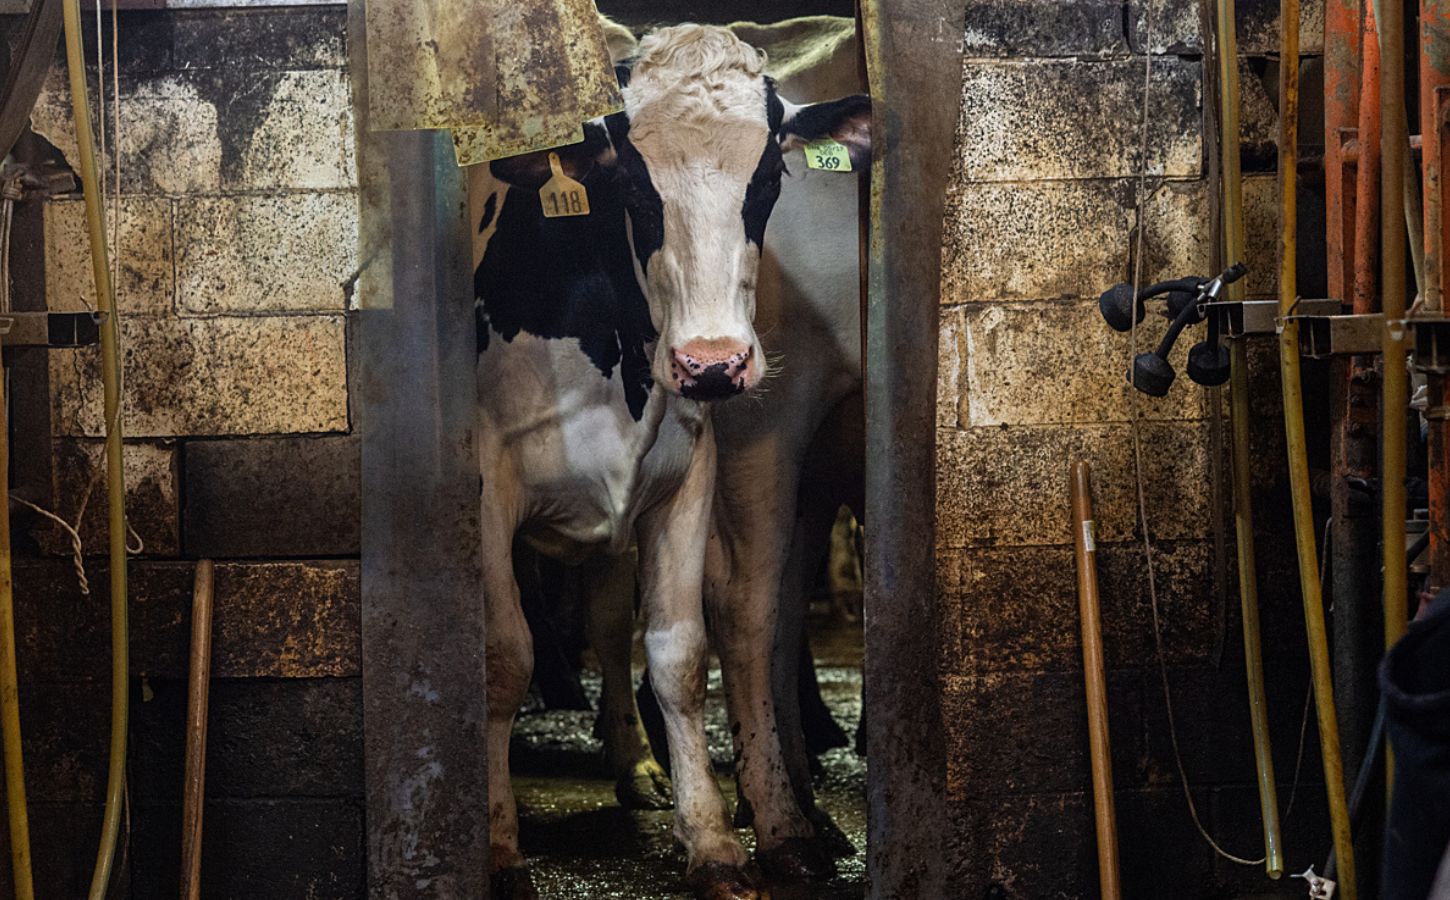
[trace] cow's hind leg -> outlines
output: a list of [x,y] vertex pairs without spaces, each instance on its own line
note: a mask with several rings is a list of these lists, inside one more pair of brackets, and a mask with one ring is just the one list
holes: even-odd
[[597,731],[604,745],[606,765],[616,780],[616,795],[622,806],[629,809],[668,809],[673,805],[671,781],[654,756],[635,701],[631,657],[633,635],[636,561],[632,554],[616,557],[599,554],[581,567],[580,582],[586,595],[590,642],[600,663],[602,683]]
[[687,477],[675,495],[640,518],[638,531],[642,598],[646,625],[645,642],[651,680],[664,717],[672,766],[676,809],[674,831],[688,854],[688,876],[697,897],[707,900],[759,900],[746,872],[747,855],[732,833],[708,753],[703,720],[708,654],[702,603],[703,564],[714,475],[714,440],[707,427],[696,443]]
[[497,900],[532,900],[538,896],[519,848],[517,810],[509,772],[509,743],[515,716],[527,692],[533,668],[532,638],[521,607],[518,586],[513,574],[511,550],[507,536],[513,529],[504,527],[491,528],[485,511],[483,568],[486,616],[486,673],[488,710],[487,741],[489,788],[491,864],[491,896]]

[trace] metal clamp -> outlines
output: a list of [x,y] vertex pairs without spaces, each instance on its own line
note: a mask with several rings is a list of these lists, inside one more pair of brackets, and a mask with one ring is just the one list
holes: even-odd
[[[1277,334],[1280,326],[1278,300],[1247,300],[1243,301],[1222,301],[1211,304],[1208,308],[1211,314],[1218,315],[1225,334],[1230,337]],[[1340,302],[1332,299],[1302,299],[1296,306],[1296,316],[1332,316],[1340,313]]]
[[1291,878],[1304,879],[1307,883],[1309,900],[1332,900],[1337,886],[1336,882],[1316,874],[1312,865],[1304,873],[1291,874]]
[[1404,321],[1413,333],[1413,365],[1419,371],[1439,374],[1450,373],[1450,319],[1441,314],[1433,315],[1416,315]]
[[99,343],[100,325],[104,318],[104,314],[85,312],[13,312],[0,316],[0,345],[8,349],[33,348],[73,348]]
[[1324,315],[1298,313],[1285,318],[1298,322],[1300,353],[1306,357],[1320,359],[1337,355],[1358,354],[1377,354],[1381,352],[1385,323],[1382,313],[1360,314],[1336,314]]

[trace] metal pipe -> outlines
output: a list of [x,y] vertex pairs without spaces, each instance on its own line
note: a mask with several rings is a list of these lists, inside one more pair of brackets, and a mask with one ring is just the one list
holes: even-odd
[[[1420,8],[1420,97],[1425,229],[1423,298],[1426,315],[1437,316],[1444,314],[1443,292],[1446,260],[1450,258],[1450,236],[1445,233],[1444,212],[1447,160],[1445,150],[1446,110],[1450,103],[1450,0],[1422,0]],[[1446,374],[1428,373],[1428,420],[1429,484],[1430,594],[1450,584],[1450,435],[1447,431],[1447,404],[1450,400]]]
[[211,560],[199,560],[194,579],[184,775],[183,820],[181,857],[181,900],[197,900],[200,896],[200,873],[204,800],[205,762],[211,662],[214,565]]
[[[1253,524],[1249,430],[1251,418],[1248,400],[1248,367],[1244,338],[1230,339],[1230,417],[1237,562],[1247,685],[1267,874],[1276,880],[1284,872],[1277,795],[1268,722],[1260,630]],[[1244,229],[1240,151],[1240,97],[1234,0],[1217,0],[1217,21],[1220,98],[1220,135],[1223,241],[1225,260],[1231,264],[1244,259]],[[1227,286],[1229,300],[1242,300],[1243,284],[1241,279]]]
[[29,833],[20,724],[15,643],[11,547],[10,540],[8,482],[9,476],[8,411],[3,364],[0,364],[0,725],[3,729],[4,770],[14,890],[17,900],[33,900],[34,894],[32,878]]
[[[1382,307],[1386,326],[1382,338],[1383,375],[1381,409],[1384,423],[1381,436],[1383,595],[1386,648],[1405,632],[1408,618],[1408,578],[1404,562],[1406,505],[1405,473],[1407,437],[1404,419],[1409,402],[1405,316],[1407,296],[1405,230],[1387,210],[1381,217]],[[1403,0],[1379,0],[1379,28],[1381,61],[1381,198],[1387,204],[1404,193],[1408,138],[1406,134]]]
[[119,415],[121,371],[118,352],[119,334],[113,291],[85,79],[79,0],[64,0],[64,29],[68,72],[96,294],[102,321],[100,329],[103,379],[108,498],[112,652],[111,729],[103,827],[89,893],[90,900],[103,900],[109,883],[120,826],[124,781],[129,705],[128,682],[128,621],[126,528],[121,424]]
[[1121,894],[1107,701],[1107,694],[1096,562],[1096,552],[1089,465],[1079,460],[1072,467],[1070,488],[1086,695],[1095,815],[1100,891],[1101,900],[1119,900]]
[[1362,18],[1364,35],[1361,71],[1361,90],[1358,121],[1358,157],[1356,179],[1356,213],[1354,239],[1354,275],[1352,299],[1353,311],[1357,314],[1372,313],[1377,307],[1376,287],[1378,280],[1379,236],[1380,117],[1380,51],[1373,4],[1365,1]]
[[1300,13],[1298,0],[1280,0],[1280,125],[1278,163],[1280,195],[1279,275],[1280,365],[1287,449],[1298,561],[1317,711],[1323,765],[1334,846],[1341,862],[1340,896],[1345,900],[1356,899],[1355,871],[1329,659],[1329,649],[1319,575],[1305,437],[1297,323],[1289,317],[1297,300],[1296,255],[1297,223],[1297,120],[1299,108],[1299,37]]

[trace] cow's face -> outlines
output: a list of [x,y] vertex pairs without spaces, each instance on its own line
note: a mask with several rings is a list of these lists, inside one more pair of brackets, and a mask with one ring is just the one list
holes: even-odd
[[[765,377],[767,365],[754,326],[756,276],[766,225],[785,173],[782,152],[793,143],[838,132],[855,143],[862,162],[869,152],[869,101],[860,97],[801,109],[782,102],[764,71],[765,55],[722,28],[686,24],[657,31],[642,40],[634,65],[621,74],[626,111],[608,121],[623,187],[632,245],[660,339],[651,365],[656,381],[687,397],[714,401],[752,389]],[[813,134],[795,130],[803,122]]]
[[[766,225],[786,174],[782,152],[827,136],[848,146],[856,169],[869,162],[870,99],[860,96],[800,107],[778,98],[773,81],[764,75],[765,55],[718,26],[681,25],[656,31],[642,41],[633,65],[619,69],[626,109],[606,119],[608,143],[602,150],[596,125],[586,127],[586,142],[559,152],[567,173],[612,172],[608,189],[621,192],[636,269],[659,337],[650,365],[655,382],[692,400],[719,400],[751,390],[765,378],[767,366],[754,326],[756,276]],[[525,184],[547,178],[547,169],[517,160],[493,164],[495,174],[535,171]],[[821,225],[854,229],[852,221]]]

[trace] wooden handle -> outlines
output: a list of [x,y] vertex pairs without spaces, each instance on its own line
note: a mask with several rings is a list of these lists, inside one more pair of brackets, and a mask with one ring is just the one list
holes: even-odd
[[1118,900],[1121,896],[1106,689],[1096,564],[1096,545],[1089,466],[1080,461],[1073,464],[1071,475],[1071,495],[1087,707],[1099,867],[1100,893],[1103,900]]
[[181,884],[180,897],[184,900],[198,900],[200,893],[200,876],[208,700],[211,660],[212,620],[214,584],[214,566],[210,560],[200,560],[197,565],[194,583],[184,778]]

